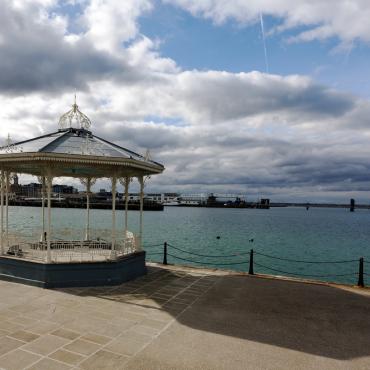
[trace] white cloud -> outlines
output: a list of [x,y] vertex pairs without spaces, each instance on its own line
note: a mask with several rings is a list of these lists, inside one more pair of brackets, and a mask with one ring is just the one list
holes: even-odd
[[125,56],[129,64],[130,65],[136,68],[144,69],[149,71],[170,73],[171,72],[178,72],[179,68],[175,65],[177,64],[170,58],[165,58],[161,57],[157,50],[160,46],[160,42],[154,42],[147,37],[143,36],[140,38],[126,49]]
[[348,44],[351,40],[358,39],[367,43],[370,42],[370,4],[369,0],[249,0],[161,0],[167,3],[177,5],[195,15],[211,19],[218,25],[232,19],[242,24],[257,23],[261,13],[275,17],[282,21],[275,31],[294,30],[298,27],[305,27],[304,32],[298,29],[295,36],[291,37],[290,41],[310,41],[316,39],[325,39],[331,37],[338,37],[343,43]]
[[113,53],[120,49],[123,43],[131,40],[136,37],[138,32],[137,17],[146,11],[148,11],[153,7],[150,0],[92,0],[85,10],[82,19],[85,23],[87,30],[86,35],[91,42],[99,49]]

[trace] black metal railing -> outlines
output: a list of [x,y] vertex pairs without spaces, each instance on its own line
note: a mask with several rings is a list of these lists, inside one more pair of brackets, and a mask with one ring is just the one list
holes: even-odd
[[[306,260],[286,258],[272,255],[260,252],[254,250],[238,252],[230,254],[205,254],[196,252],[175,246],[167,242],[163,242],[165,243],[144,246],[144,249],[150,249],[147,253],[149,257],[156,256],[162,256],[162,263],[167,266],[169,257],[174,260],[182,261],[201,266],[236,266],[245,265],[246,270],[248,266],[248,272],[251,276],[255,274],[255,267],[261,269],[288,276],[307,278],[320,278],[318,279],[328,278],[357,277],[357,285],[361,287],[365,287],[365,281],[364,276],[370,276],[370,274],[365,272],[365,265],[370,265],[370,261],[366,260],[362,257],[358,259],[338,260],[327,260],[323,261],[317,260]],[[343,273],[331,273],[323,274],[305,273],[294,271],[290,271],[262,263],[258,259],[259,256],[266,260],[286,262],[290,264],[310,264],[321,265],[342,264],[344,265],[349,264],[358,263],[358,270],[347,271]],[[238,261],[231,261],[228,259],[239,257]],[[163,247],[162,251],[156,250],[152,251],[152,247],[157,249]],[[206,258],[206,260],[200,260],[196,257]],[[227,259],[227,261],[220,261],[220,259]],[[243,260],[240,260],[241,256]],[[178,255],[180,252],[181,256]]]

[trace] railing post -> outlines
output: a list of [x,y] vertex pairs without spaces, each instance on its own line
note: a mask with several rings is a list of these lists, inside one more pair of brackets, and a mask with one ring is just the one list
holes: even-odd
[[250,251],[249,267],[249,273],[250,275],[254,275],[253,262],[253,258],[254,252],[252,248]]
[[364,287],[364,259],[362,256],[359,260],[359,268],[358,285],[360,287]]
[[167,242],[164,242],[163,258],[163,264],[166,265],[167,265]]

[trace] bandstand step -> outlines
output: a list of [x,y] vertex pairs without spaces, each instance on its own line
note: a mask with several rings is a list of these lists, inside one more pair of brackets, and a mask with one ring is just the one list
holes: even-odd
[[110,261],[63,263],[44,263],[36,261],[31,261],[20,258],[8,256],[0,256],[0,279],[20,283],[47,288],[90,286],[118,285],[124,282],[146,274],[145,257],[145,251],[140,251],[127,255],[123,256],[114,261]]

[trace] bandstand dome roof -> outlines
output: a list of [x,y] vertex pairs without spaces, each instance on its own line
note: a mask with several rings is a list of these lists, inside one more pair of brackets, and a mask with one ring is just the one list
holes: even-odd
[[0,148],[0,166],[3,170],[40,176],[49,173],[55,176],[82,177],[103,177],[115,175],[120,177],[156,174],[160,173],[164,170],[164,166],[150,159],[148,154],[144,156],[127,149],[95,135],[89,130],[91,123],[88,117],[81,112],[75,101],[71,110],[61,116],[59,122],[59,131],[12,144],[8,138],[8,144]]

